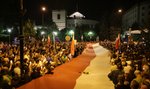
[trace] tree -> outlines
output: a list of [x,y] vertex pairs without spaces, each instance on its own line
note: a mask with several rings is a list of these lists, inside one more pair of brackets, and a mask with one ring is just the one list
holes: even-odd
[[49,26],[46,26],[49,28],[47,30],[48,34],[53,32],[54,31],[59,31],[57,26],[55,22],[51,22]]
[[23,28],[23,33],[25,38],[31,37],[35,37],[36,31],[35,32],[33,21],[32,22],[29,18],[27,21],[25,21]]
[[65,37],[67,36],[70,29],[69,28],[65,28],[60,31],[61,35],[60,33],[59,37],[61,41],[65,41]]

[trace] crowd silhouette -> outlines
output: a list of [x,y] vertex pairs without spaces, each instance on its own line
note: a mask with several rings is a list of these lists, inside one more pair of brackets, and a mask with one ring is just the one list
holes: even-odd
[[[47,74],[53,74],[52,70],[56,67],[64,63],[68,62],[72,60],[72,58],[76,57],[81,54],[83,50],[86,46],[84,42],[83,44],[82,42],[75,45],[75,54],[73,55],[71,55],[70,50],[70,42],[56,42],[54,47],[53,43],[49,44],[47,44],[47,42],[37,40],[34,42],[30,41],[26,41],[24,44],[24,56],[23,63],[21,66],[20,59],[20,49],[19,45],[15,44],[10,44],[2,42],[0,42],[0,89],[9,89],[16,88],[34,79],[44,75]],[[22,65],[23,73],[21,71],[20,65],[21,67]]]
[[105,40],[105,41],[100,42],[100,46],[101,45],[109,50],[110,50],[110,55],[111,53],[110,60],[110,64],[111,66],[109,75],[108,73],[108,78],[112,81],[114,85],[114,89],[150,89],[150,49],[149,45],[147,45],[143,43],[139,42],[125,43],[120,43],[119,49],[116,49],[115,46],[115,42],[113,42]]

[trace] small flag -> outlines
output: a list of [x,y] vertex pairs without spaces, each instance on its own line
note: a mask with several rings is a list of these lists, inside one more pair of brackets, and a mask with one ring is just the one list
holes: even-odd
[[57,37],[55,37],[55,41],[58,42],[60,42],[60,39]]
[[118,50],[120,45],[120,35],[119,33],[117,39],[116,37],[115,46],[116,50]]
[[50,45],[50,37],[49,35],[47,41],[48,45]]

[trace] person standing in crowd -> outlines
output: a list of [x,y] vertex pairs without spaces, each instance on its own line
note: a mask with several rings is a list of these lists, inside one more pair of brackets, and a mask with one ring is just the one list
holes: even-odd
[[117,64],[117,69],[112,71],[108,74],[108,78],[113,82],[115,89],[119,89],[117,88],[118,86],[116,85],[121,84],[122,84],[122,76],[124,73],[122,69],[122,65],[121,64]]
[[141,71],[137,70],[135,70],[134,75],[135,73],[135,78],[131,81],[131,85],[130,83],[131,88],[137,86],[141,84],[142,80]]

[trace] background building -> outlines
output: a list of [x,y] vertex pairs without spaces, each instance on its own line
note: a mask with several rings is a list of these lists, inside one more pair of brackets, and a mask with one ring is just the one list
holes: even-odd
[[89,28],[94,28],[95,26],[98,22],[98,21],[86,19],[84,18],[86,17],[79,12],[74,12],[73,14],[69,16],[70,18],[71,19],[67,19],[67,27],[70,28],[77,27],[78,26],[79,27],[83,25],[88,27]]
[[64,29],[65,28],[74,28],[78,26],[79,27],[80,26],[84,26],[82,25],[89,27],[90,28],[94,28],[95,26],[98,22],[98,21],[93,20],[85,19],[85,16],[79,12],[75,12],[69,16],[67,18],[66,13],[66,11],[64,10],[53,10],[52,12],[52,16],[53,22],[55,22],[59,29],[60,30]]
[[143,2],[139,2],[136,4],[125,13],[122,18],[122,21],[123,25],[122,23],[123,30],[127,30],[131,27],[136,26],[142,27],[140,28],[146,27],[150,27],[150,1],[148,0],[147,0]]
[[66,28],[66,11],[64,10],[53,10],[52,13],[52,18],[53,22],[55,22],[59,30]]

